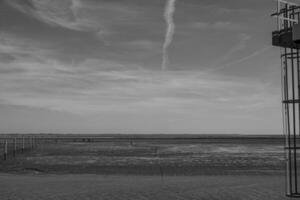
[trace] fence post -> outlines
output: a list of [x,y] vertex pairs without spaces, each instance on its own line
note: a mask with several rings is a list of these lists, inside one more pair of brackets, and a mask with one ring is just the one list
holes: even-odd
[[35,135],[34,140],[34,141],[35,149],[39,148],[38,147],[38,139]]
[[4,160],[7,160],[7,150],[8,148],[7,147],[8,143],[6,139],[4,145]]
[[23,135],[22,140],[22,153],[24,153],[25,149],[25,140]]
[[35,137],[35,147],[37,150],[38,146],[38,137]]
[[15,158],[17,151],[17,138],[14,138],[14,144],[13,155]]
[[31,140],[31,150],[33,150],[34,146],[33,142],[34,142],[33,136],[32,135],[30,142]]

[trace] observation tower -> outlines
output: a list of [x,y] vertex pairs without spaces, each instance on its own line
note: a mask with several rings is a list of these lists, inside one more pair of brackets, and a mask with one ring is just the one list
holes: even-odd
[[277,30],[272,32],[272,45],[275,46],[280,47],[281,51],[281,73],[282,95],[283,130],[285,137],[286,174],[286,195],[290,197],[300,197],[300,186],[298,182],[300,171],[299,165],[300,141],[300,73],[300,24],[298,23],[300,18],[300,6],[294,3],[281,0],[277,0],[277,11],[271,15],[277,18]]

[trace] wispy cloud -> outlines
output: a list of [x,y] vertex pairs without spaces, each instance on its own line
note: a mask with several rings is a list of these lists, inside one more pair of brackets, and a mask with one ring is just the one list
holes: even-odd
[[41,21],[53,26],[59,26],[71,29],[78,30],[84,30],[94,28],[94,26],[86,25],[82,24],[77,17],[77,10],[80,5],[80,1],[75,0],[61,1],[37,1],[33,0],[33,1],[26,0],[24,1],[15,0],[11,1],[7,1],[9,4],[20,11],[32,16]]
[[213,61],[212,60],[212,64],[209,67],[208,71],[213,71],[221,66],[225,66],[224,62],[225,63],[232,60],[233,59],[240,55],[242,52],[247,50],[247,46],[250,40],[251,40],[251,36],[247,34],[243,33],[239,33],[235,38],[235,43],[222,54],[223,55],[219,57]]
[[47,52],[47,48],[46,45],[40,42],[33,40],[22,38],[19,37],[11,33],[8,33],[4,31],[3,30],[0,34],[0,52],[8,54],[12,56],[24,56],[28,55],[28,57],[34,56],[37,57]]
[[163,46],[162,66],[162,70],[167,70],[168,68],[169,60],[168,53],[168,49],[172,42],[174,35],[175,31],[174,14],[174,13],[176,9],[176,0],[167,0],[165,8],[164,15],[166,23],[167,28],[166,29],[165,40]]
[[[13,121],[18,117],[20,108],[32,109],[32,128],[36,123],[42,110],[47,113],[63,113],[81,119],[77,121],[70,120],[64,127],[76,125],[80,128],[85,123],[86,127],[93,126],[98,130],[103,128],[98,121],[102,121],[107,130],[123,130],[128,127],[130,131],[138,126],[142,130],[167,130],[180,132],[179,130],[195,130],[218,127],[222,128],[239,127],[244,130],[258,123],[265,128],[265,123],[274,119],[280,106],[279,84],[269,84],[277,81],[279,77],[264,79],[261,72],[274,63],[273,54],[266,58],[256,56],[267,51],[269,47],[267,43],[265,12],[255,12],[252,5],[265,4],[258,0],[238,2],[220,2],[183,0],[177,2],[180,7],[176,12],[176,25],[178,34],[172,46],[173,67],[163,73],[161,69],[161,50],[165,34],[165,22],[162,15],[166,1],[132,0],[128,1],[100,0],[6,0],[3,6],[7,6],[7,19],[1,21],[0,46],[0,111],[3,107],[10,115],[12,107],[16,112],[12,116]],[[246,66],[251,59],[255,68],[244,70],[224,70],[234,66]],[[165,44],[169,45],[172,40],[172,25]],[[55,114],[49,119],[49,123],[56,119]],[[212,71],[201,71],[211,66]],[[272,113],[271,118],[267,118],[265,113]],[[253,14],[262,20],[258,23]],[[169,13],[172,18],[172,6]],[[262,8],[268,10],[269,6]],[[254,77],[253,73],[260,75]]]
[[237,23],[229,21],[218,21],[214,22],[197,22],[191,23],[191,27],[198,29],[205,30],[209,30],[226,31],[244,31],[246,28],[246,26],[242,24]]
[[[205,107],[215,110],[221,109],[244,110],[248,107],[252,110],[268,106],[266,100],[274,99],[274,95],[265,84],[256,80],[245,80],[241,81],[235,77],[228,77],[200,71],[169,71],[165,73],[153,70],[146,70],[141,66],[122,63],[109,59],[91,58],[75,63],[64,63],[51,56],[53,49],[14,36],[5,34],[0,37],[0,52],[15,56],[14,60],[8,63],[0,61],[0,100],[8,104],[44,108],[52,110],[58,110],[75,113],[99,113],[104,110],[113,112],[120,111],[152,109],[157,110],[163,109],[173,112],[189,113],[196,108],[201,109]],[[248,38],[245,34],[239,43],[232,49],[228,55],[232,54],[244,47],[244,43]],[[150,44],[146,41],[137,41],[132,44],[146,48]],[[239,61],[239,62],[257,55],[258,51]]]
[[58,26],[72,30],[94,32],[101,32],[102,29],[107,29],[107,15],[108,13],[111,17],[110,21],[121,20],[121,18],[132,17],[136,16],[136,10],[131,9],[127,6],[115,5],[108,2],[102,2],[101,4],[97,4],[90,1],[72,0],[54,0],[50,1],[28,0],[7,0],[8,4],[26,14],[30,15],[39,20],[53,26]]
[[129,41],[121,43],[121,45],[129,46],[135,48],[143,50],[150,50],[155,51],[153,50],[158,51],[162,45],[157,42],[149,40],[131,40],[133,41]]
[[[12,72],[8,74],[0,72],[0,100],[11,105],[18,105],[76,113],[87,114],[100,113],[104,111],[117,112],[126,111],[158,110],[163,109],[167,112],[173,112],[188,113],[195,109],[209,108],[213,110],[226,109],[241,111],[250,106],[252,110],[272,105],[268,100],[274,101],[274,94],[265,90],[266,84],[252,80],[242,81],[228,78],[207,73],[195,72],[176,72],[162,73],[158,71],[132,70],[99,70],[98,66],[102,64],[100,60],[94,68],[87,65],[79,66],[75,69],[71,66],[58,62],[54,63],[48,62],[46,63],[25,62],[14,62],[8,65],[10,67],[15,66],[19,69],[25,70],[25,72]],[[91,71],[88,73],[83,73],[82,69]],[[106,67],[110,62],[102,63]],[[61,73],[62,69],[70,73]],[[4,67],[0,63],[0,68]]]
[[233,57],[235,54],[239,53],[246,48],[247,48],[247,43],[250,41],[251,37],[250,35],[243,33],[240,34],[238,34],[237,39],[237,40],[236,44],[227,51],[226,50],[225,54],[218,60],[220,64],[221,63],[224,61],[226,61]]
[[246,56],[235,60],[229,63],[225,64],[224,65],[213,68],[212,71],[214,71],[224,69],[235,65],[240,64],[246,61],[256,57],[269,50],[273,47],[271,46],[268,46],[264,47],[255,51],[250,54]]

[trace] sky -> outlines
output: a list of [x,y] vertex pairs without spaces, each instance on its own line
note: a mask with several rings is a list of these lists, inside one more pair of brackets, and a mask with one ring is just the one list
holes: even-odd
[[[0,133],[159,133],[199,133],[282,134],[280,70],[279,49],[271,46],[271,32],[275,27],[275,20],[269,16],[276,9],[276,3],[272,0],[178,0],[173,2],[173,11],[166,0],[0,0]],[[168,57],[164,65],[164,56]]]

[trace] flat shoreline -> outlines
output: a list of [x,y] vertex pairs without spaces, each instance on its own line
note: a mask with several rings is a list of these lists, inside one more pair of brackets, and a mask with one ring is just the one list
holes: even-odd
[[208,200],[212,199],[217,200],[237,200],[241,199],[248,200],[281,200],[286,199],[284,193],[284,176],[249,176],[245,175],[235,176],[228,175],[222,176],[166,176],[162,178],[160,176],[108,175],[75,174],[57,175],[49,174],[37,175],[28,174],[26,175],[19,175],[0,173],[0,190],[1,198],[5,200],[7,199],[14,200],[20,199],[27,200],[51,200],[55,199],[76,200],[100,200],[104,199],[115,200],[127,199],[134,200],[148,199],[149,200],[160,200],[177,199],[186,200],[199,199]]

